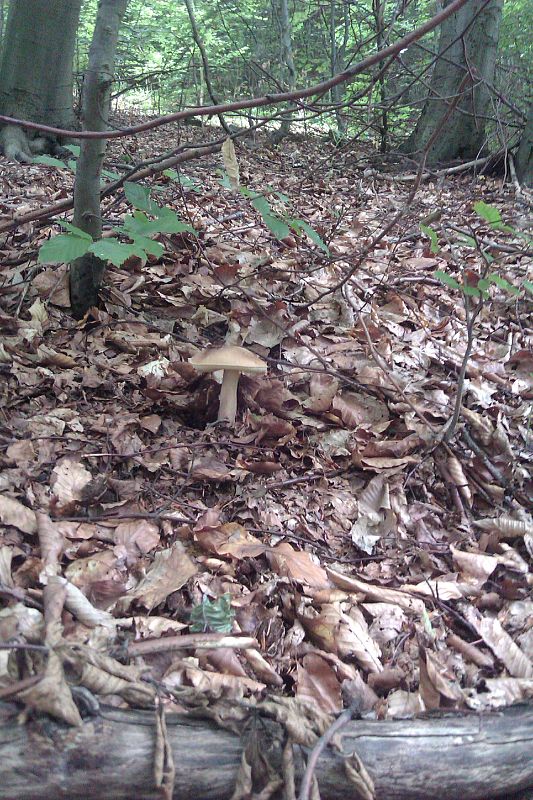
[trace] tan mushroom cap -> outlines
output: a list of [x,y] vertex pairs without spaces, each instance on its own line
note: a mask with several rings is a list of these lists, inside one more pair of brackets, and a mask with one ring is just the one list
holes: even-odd
[[220,370],[233,370],[243,372],[255,373],[266,372],[267,368],[267,364],[258,356],[254,353],[240,346],[229,345],[218,348],[213,348],[200,353],[190,358],[189,363],[195,367],[198,371],[205,372]]

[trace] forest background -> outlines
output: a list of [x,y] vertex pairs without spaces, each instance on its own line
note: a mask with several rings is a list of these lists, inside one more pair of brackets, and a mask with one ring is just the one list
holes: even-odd
[[[333,715],[356,712],[366,717],[348,729],[365,768],[330,748],[319,764],[311,756],[299,796],[308,800],[314,769],[332,797],[364,797],[506,796],[533,783],[528,747],[533,737],[530,707],[499,716],[488,713],[533,696],[531,461],[532,378],[531,337],[531,4],[470,0],[421,39],[381,60],[382,52],[447,8],[427,3],[221,3],[53,0],[0,1],[3,48],[0,93],[5,157],[0,160],[0,334],[0,693],[5,697],[82,730],[77,746],[93,754],[93,796],[112,797],[130,785],[139,797],[166,782],[166,795],[232,797],[236,782],[266,793],[306,768],[292,763],[292,741],[320,753]],[[85,777],[62,758],[65,731],[59,728],[53,753],[41,731],[15,724],[8,709],[0,797],[27,796],[57,797],[57,783],[86,797]],[[202,720],[199,745],[190,741],[190,714],[207,711],[239,727],[253,714],[283,722],[291,736],[272,778],[257,745],[253,771],[230,734]],[[263,359],[262,372],[236,378],[233,419],[220,418],[220,381],[195,369],[201,353],[223,344],[241,345]],[[99,698],[114,706],[149,709],[149,724],[116,730],[122,717],[99,719],[101,736],[95,738],[81,719],[99,711]],[[391,758],[397,729],[379,721],[439,710],[477,713],[410,727]],[[106,267],[75,307],[72,277],[92,273],[94,259]],[[164,725],[164,708],[176,711],[186,737],[176,746]],[[59,62],[67,41],[74,55],[74,112],[70,102],[71,65]],[[59,100],[58,85],[67,89],[59,117],[47,114],[46,99]],[[113,21],[117,37],[99,64],[96,57]],[[51,126],[73,131],[56,152]],[[154,707],[159,709],[156,758],[151,728]],[[34,109],[16,81],[33,83]],[[139,758],[131,758],[131,730],[141,743]],[[343,73],[325,90],[304,90]],[[22,13],[8,33],[8,8]],[[493,726],[495,745],[486,748],[486,726]],[[171,749],[179,754],[181,770],[173,771]],[[129,756],[117,771],[117,751]]]

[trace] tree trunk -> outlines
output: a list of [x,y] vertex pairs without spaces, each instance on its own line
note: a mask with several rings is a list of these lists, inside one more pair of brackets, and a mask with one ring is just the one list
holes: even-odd
[[[351,721],[341,732],[343,752],[348,755],[355,751],[372,777],[377,800],[486,800],[499,797],[511,800],[513,793],[533,788],[533,715],[531,705],[517,705],[492,714],[453,713],[408,720],[384,721]],[[153,770],[156,737],[154,713],[102,707],[100,715],[84,721],[81,727],[71,728],[41,716],[22,726],[18,718],[19,706],[0,703],[0,758],[2,766],[0,800],[133,800],[154,800],[162,795],[154,787]],[[174,800],[225,800],[232,797],[244,743],[237,735],[216,726],[214,722],[183,716],[167,715],[168,740],[176,769]],[[318,761],[315,773],[323,800],[359,800],[360,796],[346,775],[343,759],[335,749],[326,747]],[[279,725],[266,718],[260,707],[251,713],[251,728],[259,738],[254,744],[275,770],[280,771],[284,734]],[[303,768],[300,747],[293,747],[297,780],[301,779]]]
[[[202,38],[199,31],[196,19],[196,13],[194,4],[194,0],[185,0],[186,9],[188,14],[194,41],[200,53],[203,69],[203,75],[208,93],[212,104],[219,105],[219,100],[214,91],[208,57]],[[222,127],[227,134],[231,136],[231,131],[225,120],[223,114],[218,114],[217,116]]]
[[402,150],[410,154],[419,154],[423,151],[431,136],[441,125],[449,106],[457,92],[467,70],[474,70],[473,83],[465,89],[456,109],[448,120],[440,136],[433,142],[427,155],[427,163],[432,165],[458,158],[469,159],[478,156],[485,142],[485,118],[490,106],[490,94],[485,82],[492,83],[494,75],[503,0],[493,0],[481,10],[484,0],[471,0],[442,24],[438,51],[439,57],[435,65],[430,84],[431,95],[427,99],[415,128]]
[[[10,3],[0,70],[0,113],[16,118],[29,120],[63,128],[72,128],[74,123],[72,103],[72,66],[81,0],[17,0]],[[32,152],[43,151],[45,144],[40,137],[37,141],[32,132],[26,135],[22,129],[14,126],[6,126],[1,130],[0,139],[6,156],[27,162],[31,160]]]
[[533,187],[533,102],[529,105],[528,117],[520,142],[516,158],[516,168],[519,181],[524,185],[528,187]]
[[[107,131],[110,97],[116,48],[120,23],[125,12],[128,0],[100,0],[83,88],[82,115],[83,128],[88,130]],[[101,238],[102,226],[100,203],[101,172],[107,140],[83,139],[77,167],[74,194],[74,224],[97,240]],[[72,262],[70,272],[70,295],[72,312],[77,319],[82,318],[89,308],[97,303],[99,289],[106,263],[90,253]]]
[[[296,73],[292,47],[292,33],[291,24],[287,0],[279,0],[278,7],[278,15],[280,30],[280,42],[282,71],[286,88],[290,91],[294,89],[295,85]],[[272,136],[272,141],[277,144],[283,140],[289,133],[292,120],[292,114],[289,111],[282,116],[282,121],[280,127]]]
[[[337,0],[330,0],[330,69],[332,77],[343,71],[345,66],[345,57],[347,45],[349,40],[350,26],[347,1],[343,0],[342,5],[343,37],[342,44],[338,48],[336,35],[337,27]],[[335,112],[338,136],[342,138],[346,135],[347,127],[347,119],[340,107],[336,107]],[[331,89],[330,93],[331,101],[337,106],[341,106],[344,89],[342,85],[338,84]]]

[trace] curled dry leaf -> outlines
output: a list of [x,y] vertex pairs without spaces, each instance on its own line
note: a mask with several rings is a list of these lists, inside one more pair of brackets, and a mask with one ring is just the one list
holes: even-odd
[[481,582],[476,583],[456,582],[450,580],[428,579],[415,585],[405,585],[405,589],[428,597],[445,601],[477,595],[480,593],[482,584]]
[[93,582],[106,580],[114,575],[114,568],[117,562],[117,558],[112,550],[104,550],[95,553],[87,558],[79,558],[71,563],[64,571],[65,577],[75,586],[79,588],[89,587]]
[[241,677],[212,672],[205,672],[191,665],[187,665],[185,669],[185,675],[188,683],[192,686],[200,693],[205,692],[211,694],[219,695],[223,693],[228,697],[241,697],[245,692],[260,693],[266,688],[265,683],[261,683],[246,677]]
[[466,702],[469,707],[477,711],[488,710],[512,705],[512,704],[533,699],[533,679],[507,678],[495,678],[483,680],[483,692],[475,692],[471,690],[466,693]]
[[473,429],[476,439],[478,439],[482,445],[489,447],[494,429],[487,416],[484,416],[464,406],[461,409],[461,415],[469,422]]
[[482,638],[485,643],[502,662],[513,677],[520,678],[533,678],[533,664],[504,629],[498,619],[482,616],[475,608],[468,606],[461,612]]
[[463,699],[463,693],[450,670],[440,660],[438,655],[420,647],[420,686],[419,690],[425,706],[429,710],[439,708],[444,703],[460,704]]
[[361,666],[370,672],[377,672],[383,669],[380,659],[381,651],[369,635],[367,624],[361,612],[353,606],[348,614],[342,611],[339,604],[323,605],[318,613],[311,608],[298,617],[311,637],[319,646],[344,658],[355,658]]
[[282,542],[268,552],[267,557],[274,572],[283,577],[288,577],[298,582],[311,586],[321,588],[325,588],[329,586],[329,581],[326,572],[320,567],[312,561],[310,555],[303,551],[297,551],[288,543]]
[[247,532],[245,528],[237,523],[218,524],[218,520],[212,525],[206,525],[195,531],[194,538],[206,552],[218,555],[229,555],[236,559],[256,557],[263,554],[269,547],[263,544],[256,538]]
[[131,520],[131,521],[120,523],[116,528],[114,532],[115,554],[119,556],[125,555],[129,563],[138,559],[141,554],[145,554],[155,549],[160,541],[159,528],[157,524],[149,520]]
[[37,531],[37,521],[35,513],[30,509],[17,500],[5,494],[0,494],[0,521],[5,525],[10,525],[27,534],[35,534]]
[[447,466],[451,477],[454,483],[457,487],[462,497],[470,508],[472,505],[472,496],[467,479],[465,475],[461,464],[455,456],[450,456],[447,461]]
[[80,622],[87,627],[91,628],[95,628],[99,626],[115,626],[119,622],[109,612],[95,608],[81,590],[73,584],[66,580],[66,593],[65,608]]
[[222,153],[224,165],[226,171],[233,191],[236,191],[239,187],[240,176],[239,173],[239,166],[234,145],[232,140],[229,136],[222,145]]
[[44,619],[43,615],[39,610],[27,607],[22,603],[15,603],[0,610],[0,640],[5,642],[11,639],[15,640],[22,636],[28,643],[41,643],[44,631]]
[[[367,600],[371,601],[392,603],[397,605],[406,610],[412,611],[420,615],[425,611],[425,605],[423,600],[411,596],[407,591],[403,592],[399,590],[373,585],[351,576],[347,576],[330,568],[326,568],[326,572],[328,577],[335,586],[350,592],[362,593]],[[412,590],[415,587],[407,587]]]
[[59,562],[64,546],[64,538],[57,524],[53,522],[47,514],[38,511],[37,516],[39,540],[43,565],[43,570],[40,576],[41,583],[46,583],[47,577],[57,575],[60,570],[60,566]]
[[242,651],[242,655],[257,677],[267,685],[279,687],[283,687],[283,680],[275,671],[257,649],[246,649]]
[[187,554],[182,543],[177,541],[169,548],[161,551],[156,554],[152,565],[146,576],[138,585],[133,592],[130,592],[124,600],[137,600],[150,610],[161,603],[173,592],[181,588],[197,571],[196,565]]
[[304,657],[297,667],[297,697],[301,700],[317,706],[326,713],[333,714],[339,713],[343,707],[341,685],[333,668],[326,660],[316,653],[310,653]]
[[488,518],[481,520],[474,521],[474,525],[484,530],[494,530],[501,534],[502,538],[516,538],[524,536],[528,534],[533,536],[533,522],[529,522],[515,519],[510,517],[503,516],[498,518]]
[[49,650],[44,672],[40,681],[35,685],[18,693],[17,698],[31,708],[49,715],[66,723],[73,726],[81,725],[82,721],[78,710],[73,700],[70,689],[66,681],[61,660],[54,650]]
[[2,545],[0,548],[0,584],[8,588],[14,588],[14,583],[11,569],[13,554],[12,549],[6,545]]
[[65,508],[82,500],[83,496],[83,489],[89,484],[92,479],[92,475],[81,463],[67,459],[56,466],[52,472],[50,484],[54,494],[57,499],[57,505],[59,509]]

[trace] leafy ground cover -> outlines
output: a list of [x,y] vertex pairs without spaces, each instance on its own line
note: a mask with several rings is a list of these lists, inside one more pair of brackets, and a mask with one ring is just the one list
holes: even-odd
[[[533,694],[531,572],[533,526],[527,502],[531,495],[531,297],[523,287],[531,267],[527,198],[496,178],[461,175],[427,179],[395,228],[373,241],[405,203],[413,182],[376,169],[362,152],[297,138],[274,150],[261,139],[237,149],[242,186],[264,197],[278,218],[297,218],[308,225],[278,239],[251,201],[227,184],[220,156],[212,156],[151,182],[151,197],[194,229],[156,236],[165,253],[109,267],[102,307],[78,324],[69,316],[66,267],[40,265],[37,251],[59,226],[25,223],[0,244],[1,415],[0,420],[0,640],[18,645],[0,652],[0,681],[4,688],[38,672],[43,653],[28,648],[43,641],[43,589],[66,593],[61,652],[82,683],[111,702],[139,704],[156,684],[172,705],[188,686],[215,696],[259,696],[268,689],[295,696],[331,713],[358,697],[367,713],[387,718],[440,707],[481,709],[504,705]],[[199,375],[187,360],[200,349],[226,342],[243,344],[268,361],[267,376],[241,378],[237,424],[216,424],[219,385],[212,375]],[[19,166],[0,161],[0,223],[71,194],[73,173],[42,164]],[[153,132],[129,148],[136,160],[173,147],[177,129]],[[103,203],[107,237],[132,210],[123,194]],[[500,280],[466,297],[455,285],[476,287],[488,270]],[[59,682],[46,709],[68,719]],[[480,202],[498,211],[505,225],[494,226],[474,209]],[[459,422],[448,439],[441,437],[464,390]],[[108,156],[112,170],[129,154],[114,144]],[[107,678],[99,685],[81,669],[89,664]],[[134,667],[112,683],[126,658]]]

